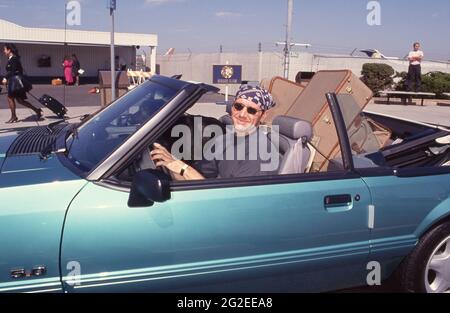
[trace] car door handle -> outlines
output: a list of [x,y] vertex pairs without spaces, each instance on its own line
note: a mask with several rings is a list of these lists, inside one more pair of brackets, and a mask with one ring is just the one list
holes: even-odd
[[14,279],[25,278],[27,275],[25,269],[14,269],[15,270],[11,270],[10,274],[12,276],[10,277]]
[[327,211],[332,213],[339,212],[347,211],[352,209],[353,205],[352,196],[349,194],[344,194],[342,195],[334,195],[326,196],[324,199],[324,206]]

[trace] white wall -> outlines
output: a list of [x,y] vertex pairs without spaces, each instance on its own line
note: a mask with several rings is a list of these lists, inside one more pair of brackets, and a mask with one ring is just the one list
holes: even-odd
[[[343,68],[352,70],[357,76],[360,76],[363,64],[368,63],[384,63],[390,65],[396,72],[408,72],[409,62],[405,60],[389,60],[375,59],[360,57],[354,57],[338,56],[334,57],[330,56],[313,55],[312,59],[310,63],[313,72],[320,70],[330,70],[341,69]],[[427,61],[422,61],[422,72],[425,73],[438,71],[450,73],[450,63]],[[310,68],[306,64],[302,63],[300,68]]]
[[[249,53],[245,54],[227,53],[212,53],[208,54],[178,54],[171,56],[157,56],[157,62],[160,66],[160,74],[170,76],[178,74],[183,74],[183,79],[208,83],[212,85],[213,73],[213,65],[217,65],[226,64],[227,60],[230,65],[242,65],[242,80],[258,81],[262,78],[282,75],[283,71],[282,63],[283,59],[281,54],[271,53]],[[236,93],[238,85],[230,85],[230,93]],[[226,86],[222,85],[216,85],[224,92]],[[262,66],[260,67],[260,57]]]
[[[227,60],[232,65],[242,65],[243,69],[242,80],[260,81],[263,78],[267,78],[277,76],[283,76],[283,53],[264,52],[262,53],[244,53],[240,54],[234,53],[186,54],[176,54],[172,56],[157,56],[157,62],[160,66],[160,74],[170,76],[177,74],[183,74],[183,79],[197,81],[212,84],[212,65],[226,64]],[[351,69],[353,73],[359,77],[364,63],[386,63],[392,66],[397,72],[408,71],[408,62],[401,60],[382,60],[360,57],[332,56],[316,55],[309,53],[300,53],[295,55],[291,58],[290,75],[290,79],[294,79],[298,71],[309,72],[316,72],[320,70],[332,70]],[[431,71],[440,71],[450,73],[450,63],[433,62],[425,61],[422,65],[424,74]],[[238,86],[232,85],[230,89],[230,93],[235,93]],[[217,85],[223,93],[225,89],[224,85]]]
[[[28,76],[40,76],[56,78],[64,76],[62,64],[65,55],[76,54],[80,62],[82,68],[86,71],[84,76],[91,77],[98,77],[98,70],[110,70],[110,51],[109,47],[77,46],[49,45],[25,44],[17,44],[21,58],[22,64]],[[136,50],[131,47],[116,47],[116,54],[123,58],[129,67],[134,66],[136,61]],[[51,57],[51,68],[42,68],[38,67],[38,60],[41,55],[47,55]],[[0,74],[5,75],[6,59],[3,54],[0,57]]]

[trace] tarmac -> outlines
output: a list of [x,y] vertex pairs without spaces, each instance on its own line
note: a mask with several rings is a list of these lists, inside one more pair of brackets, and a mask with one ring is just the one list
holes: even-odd
[[[450,127],[450,100],[426,100],[424,106],[420,106],[418,101],[404,106],[401,102],[386,105],[381,98],[374,98],[371,102],[365,109],[366,112],[372,112],[421,122]],[[77,122],[81,116],[95,112],[101,108],[101,99],[100,94],[93,94],[88,92],[98,85],[64,86],[35,85],[31,93],[38,97],[44,94],[49,94],[59,101],[65,104],[68,109],[68,115],[71,119],[70,121]],[[44,116],[41,120],[37,120],[33,111],[18,104],[16,111],[20,122],[12,124],[5,123],[10,117],[10,111],[8,108],[6,96],[3,93],[0,97],[0,130],[24,128],[35,126],[46,125],[60,119],[49,110],[43,107]],[[217,118],[225,114],[225,105],[216,105],[216,102],[223,101],[225,96],[221,95],[208,94],[201,98],[200,102],[188,112],[192,114],[197,114],[207,111],[209,115]],[[42,105],[30,95],[28,98],[29,102],[38,107],[42,108]]]
[[433,105],[433,104],[421,106],[419,105],[393,105],[377,104],[373,102],[366,106],[364,111],[367,112],[375,113],[397,117],[414,121],[447,127],[450,127],[450,102],[447,107],[447,105],[442,104],[438,105]]
[[[77,122],[81,116],[95,112],[101,108],[101,99],[100,94],[88,92],[93,89],[99,86],[97,85],[65,86],[35,85],[30,93],[38,98],[45,94],[50,95],[66,106],[68,110],[67,116],[69,117],[69,121]],[[0,130],[27,128],[29,127],[46,125],[56,121],[61,120],[57,116],[48,109],[44,107],[32,96],[28,95],[28,101],[35,106],[42,109],[44,114],[42,119],[37,120],[33,111],[16,103],[16,113],[19,119],[19,123],[9,124],[5,123],[11,116],[8,106],[7,98],[6,94],[2,93],[0,96]],[[225,112],[225,106],[218,106],[214,103],[225,99],[223,95],[213,94],[207,94],[199,100],[199,106],[190,112],[194,114],[206,105],[210,104],[211,110],[220,114],[219,112]]]

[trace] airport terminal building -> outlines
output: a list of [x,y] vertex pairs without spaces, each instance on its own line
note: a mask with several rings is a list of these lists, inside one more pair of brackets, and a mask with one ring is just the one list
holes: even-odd
[[[56,78],[64,77],[62,64],[65,55],[76,54],[84,71],[82,79],[86,81],[94,82],[98,81],[98,70],[110,70],[110,32],[55,29],[43,28],[28,28],[0,19],[0,43],[10,42],[16,44],[20,52],[23,66],[27,74],[32,80],[47,83]],[[115,47],[116,62],[130,69],[136,70],[136,53],[139,48],[150,47],[150,53],[147,57],[145,64],[154,73],[156,66],[156,48],[158,44],[158,37],[154,34],[115,33]],[[6,59],[2,52],[0,58],[0,75],[5,75]]]

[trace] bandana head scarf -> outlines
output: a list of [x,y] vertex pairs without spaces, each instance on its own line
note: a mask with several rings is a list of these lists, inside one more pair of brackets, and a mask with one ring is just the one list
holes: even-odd
[[241,98],[252,102],[256,104],[264,111],[266,111],[275,106],[274,100],[271,94],[266,90],[256,86],[245,85],[239,89],[236,95],[236,100],[241,99]]

